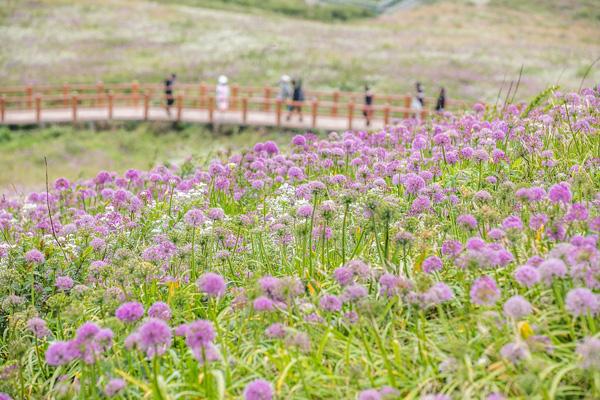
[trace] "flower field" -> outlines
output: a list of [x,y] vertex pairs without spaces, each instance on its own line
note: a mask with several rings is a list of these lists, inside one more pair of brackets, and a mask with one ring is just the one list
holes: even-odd
[[567,94],[547,90],[528,105],[510,105],[499,111],[477,104],[466,114],[437,116],[431,121],[406,120],[382,132],[338,132],[324,138],[309,133],[295,136],[282,150],[269,141],[206,166],[159,167],[147,172],[129,170],[122,176],[105,170],[87,181],[71,182],[63,178],[48,183],[48,191],[0,200],[0,383],[1,399],[235,399],[259,400],[280,399],[587,399],[600,398],[600,133],[600,87]]

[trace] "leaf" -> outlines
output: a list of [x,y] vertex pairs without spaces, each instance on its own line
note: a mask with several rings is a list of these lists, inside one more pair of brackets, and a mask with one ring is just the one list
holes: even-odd
[[212,370],[211,373],[214,377],[217,385],[218,399],[221,400],[225,398],[225,381],[222,370]]
[[296,359],[292,359],[294,360],[290,361],[283,371],[279,377],[276,382],[276,392],[279,393],[287,375],[292,366],[296,363]]
[[116,368],[115,372],[127,381],[137,387],[144,391],[147,396],[148,393],[152,394],[152,389],[146,384],[138,380],[127,373],[126,372]]

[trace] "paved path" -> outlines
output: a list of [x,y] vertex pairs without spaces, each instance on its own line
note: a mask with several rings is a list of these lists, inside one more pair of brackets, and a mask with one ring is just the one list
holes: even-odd
[[[73,114],[71,109],[64,108],[62,109],[42,109],[39,122],[37,119],[35,110],[13,110],[8,108],[5,112],[4,119],[0,124],[9,125],[25,125],[47,123],[64,123],[73,122]],[[272,112],[248,111],[246,122],[243,122],[241,111],[230,111],[224,112],[214,111],[212,123],[226,125],[277,126],[276,114]],[[347,117],[316,116],[316,129],[332,131],[342,131],[348,129],[349,122]],[[119,121],[144,121],[144,111],[142,107],[115,107],[113,111],[112,120]],[[96,122],[109,120],[108,110],[104,108],[81,108],[77,109],[77,122]],[[183,108],[181,114],[180,122],[209,124],[209,114],[207,110]],[[281,127],[311,130],[312,126],[312,115],[308,112],[304,114],[303,122],[298,122],[298,116],[294,115],[291,121],[287,123],[284,112],[281,118]],[[154,107],[148,110],[148,121],[177,121],[177,110],[172,108],[170,118],[164,108]],[[352,129],[366,129],[365,121],[359,110],[352,121]],[[383,120],[373,120],[369,129],[383,129]]]

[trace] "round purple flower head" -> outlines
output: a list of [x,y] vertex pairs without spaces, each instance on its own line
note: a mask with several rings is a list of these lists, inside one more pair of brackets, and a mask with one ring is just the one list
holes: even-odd
[[148,358],[152,358],[155,356],[162,356],[171,345],[172,335],[171,330],[165,322],[159,319],[152,318],[142,325],[138,330],[137,343],[141,349],[145,352]]
[[359,394],[357,399],[360,400],[381,400],[382,398],[381,394],[377,390],[373,389],[369,389],[361,392]]
[[0,400],[13,400],[11,396],[6,393],[0,392]]
[[474,304],[490,306],[495,304],[500,298],[500,291],[497,286],[494,280],[487,276],[483,276],[477,279],[476,279],[471,288],[470,293],[471,300]]
[[133,322],[139,320],[144,314],[144,309],[143,305],[137,302],[129,302],[123,304],[116,309],[115,315],[118,319],[124,322]]
[[565,204],[571,202],[572,196],[569,185],[563,181],[562,183],[556,184],[551,187],[548,192],[548,197],[552,203],[557,203],[561,202]]
[[600,303],[597,296],[590,290],[586,288],[577,288],[572,290],[567,294],[565,302],[567,310],[574,316],[582,316],[589,315],[593,317],[600,311]]
[[268,298],[269,297],[263,296],[259,296],[261,297],[256,298],[253,303],[253,308],[257,311],[273,311],[275,308],[273,301]]
[[324,295],[320,300],[319,304],[322,309],[326,311],[332,312],[336,312],[341,310],[342,305],[342,301],[336,296],[332,295]]
[[577,354],[581,357],[581,364],[582,368],[592,370],[600,370],[600,339],[592,337],[588,337],[583,340],[583,342],[579,343],[576,350]]
[[170,320],[171,316],[171,310],[169,306],[164,302],[158,301],[151,306],[148,311],[148,315],[153,318],[157,318],[166,321]]
[[511,317],[515,319],[519,319],[530,314],[532,311],[532,307],[530,303],[526,299],[519,295],[515,295],[506,301],[503,307],[504,312],[506,316]]
[[194,227],[198,227],[204,223],[205,219],[204,213],[199,209],[191,209],[185,214],[184,219],[186,223],[190,226]]
[[104,391],[107,397],[112,397],[116,395],[126,387],[126,382],[122,379],[114,378],[116,379],[111,379],[106,385]]
[[45,260],[43,253],[36,249],[32,249],[25,254],[25,260],[30,263],[36,264],[40,264],[44,262]]
[[529,288],[533,286],[538,283],[542,279],[537,269],[529,265],[524,265],[515,270],[514,275],[515,280],[521,285]]
[[35,317],[28,320],[27,325],[29,330],[33,333],[36,338],[40,339],[49,336],[51,332],[47,327],[46,323],[42,318]]
[[423,271],[428,274],[442,269],[442,261],[439,257],[435,256],[431,256],[427,258],[426,258],[423,263]]
[[198,279],[197,284],[199,290],[211,297],[220,297],[225,294],[226,286],[224,279],[219,275],[215,273],[209,272],[203,275]]
[[244,400],[272,400],[273,396],[273,391],[271,385],[268,381],[261,379],[256,379],[247,385],[244,390]]
[[541,263],[538,268],[541,278],[547,285],[550,285],[555,277],[564,277],[567,273],[567,268],[565,264],[561,259],[555,258],[549,258]]
[[51,344],[46,351],[45,355],[46,363],[52,366],[58,366],[67,364],[75,359],[76,355],[73,351],[71,343],[63,341],[59,341]]
[[70,289],[74,286],[74,282],[70,277],[66,276],[60,276],[56,278],[55,285],[59,290],[63,290],[65,291]]
[[475,229],[477,226],[477,221],[475,217],[473,215],[469,214],[464,214],[457,217],[457,223],[462,226],[472,229]]
[[312,206],[310,205],[303,205],[299,207],[298,207],[296,211],[297,215],[302,218],[307,218],[311,217],[313,210]]

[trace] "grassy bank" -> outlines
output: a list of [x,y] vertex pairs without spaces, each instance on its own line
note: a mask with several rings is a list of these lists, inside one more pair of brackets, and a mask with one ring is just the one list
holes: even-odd
[[69,126],[56,126],[40,129],[28,129],[10,130],[4,127],[0,128],[0,194],[12,194],[30,190],[43,190],[45,177],[44,156],[48,159],[50,181],[62,176],[72,180],[94,176],[100,170],[113,170],[121,173],[131,168],[148,169],[160,164],[181,163],[188,159],[201,164],[214,157],[244,148],[260,140],[273,140],[277,142],[288,142],[290,137],[286,132],[265,130],[244,130],[236,129],[213,132],[204,127],[193,125],[182,125],[173,130],[170,124],[133,124],[119,126],[76,129]]

